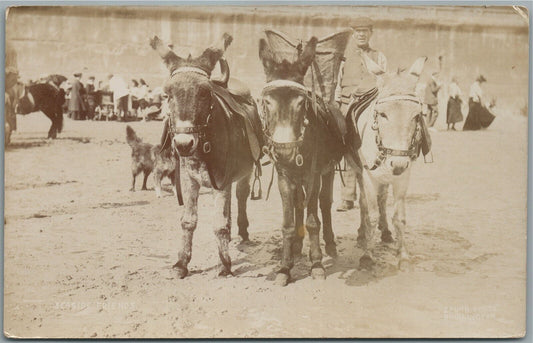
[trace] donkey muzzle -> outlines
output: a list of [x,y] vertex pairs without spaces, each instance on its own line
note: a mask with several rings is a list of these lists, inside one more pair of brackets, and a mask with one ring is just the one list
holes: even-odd
[[197,144],[197,140],[195,139],[194,135],[190,134],[183,134],[179,133],[181,134],[176,134],[173,138],[173,143],[174,147],[178,152],[180,156],[188,157],[192,155],[196,149]]
[[410,160],[405,158],[391,158],[389,163],[392,170],[393,175],[398,176],[400,175],[407,170],[410,164]]

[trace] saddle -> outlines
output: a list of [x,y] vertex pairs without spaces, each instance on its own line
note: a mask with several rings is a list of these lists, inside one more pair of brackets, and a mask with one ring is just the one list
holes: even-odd
[[[378,94],[378,88],[373,88],[368,91],[364,93],[360,94],[356,94],[351,97],[353,97],[346,114],[345,120],[347,128],[347,135],[346,144],[351,151],[354,154],[358,151],[362,144],[362,138],[361,138],[357,124],[358,119],[361,115],[376,98]],[[358,162],[358,159],[355,160]]]
[[252,155],[252,156],[255,161],[259,161],[261,154],[261,147],[264,145],[262,127],[256,104],[255,103],[250,93],[249,89],[245,88],[242,84],[237,86],[230,83],[228,89],[216,83],[211,82],[211,87],[215,96],[227,106],[224,109],[229,111],[231,113],[226,113],[229,118],[234,114],[238,115],[243,118],[246,130],[246,134]]

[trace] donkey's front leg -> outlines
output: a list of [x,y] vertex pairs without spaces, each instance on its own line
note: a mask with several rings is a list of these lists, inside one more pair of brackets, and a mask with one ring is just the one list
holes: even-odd
[[369,194],[373,193],[367,187],[375,187],[377,186],[369,182],[365,182],[363,173],[357,173],[356,177],[360,190],[360,196],[359,200],[360,208],[360,226],[358,230],[358,236],[357,240],[358,244],[362,246],[364,252],[359,261],[360,268],[365,269],[371,269],[375,262],[372,254],[373,246],[373,227],[370,221],[369,210]]
[[305,234],[305,228],[303,220],[304,216],[305,203],[305,196],[302,185],[297,185],[295,191],[295,226],[296,234],[293,243],[293,249],[292,247],[293,257],[301,256],[302,252],[303,245],[303,241]]
[[285,174],[280,173],[278,179],[278,186],[280,193],[282,202],[283,212],[282,235],[283,235],[282,250],[282,256],[280,269],[278,270],[275,282],[277,285],[284,286],[288,284],[290,277],[290,271],[292,268],[294,263],[293,258],[292,247],[296,236],[295,223],[295,187]]
[[325,250],[328,255],[333,258],[337,258],[337,252],[334,233],[332,228],[331,207],[333,200],[333,191],[334,173],[334,169],[332,171],[322,176],[322,185],[320,191],[319,200],[323,223],[323,238],[325,242]]
[[229,253],[229,243],[231,239],[231,190],[232,186],[230,183],[224,190],[215,190],[215,216],[214,220],[215,226],[214,230],[217,240],[219,257],[221,262],[218,276],[227,276],[232,275],[231,268],[231,259]]
[[182,185],[183,193],[186,195],[184,203],[185,207],[181,220],[182,232],[181,247],[178,256],[178,262],[172,267],[177,270],[178,278],[184,278],[188,273],[187,267],[192,255],[192,242],[194,230],[196,229],[198,216],[198,208],[197,204],[200,186],[198,182],[190,177],[185,173],[185,174],[181,181],[182,181]]
[[[399,261],[398,265],[399,269],[404,270],[409,263],[409,255],[405,245],[404,234],[406,227],[405,200],[409,180],[409,176],[407,174],[405,177],[393,183],[394,207],[394,213],[392,218],[392,222],[396,230],[398,245],[398,251]],[[409,173],[408,169],[405,173]]]
[[312,192],[308,185],[308,197],[307,210],[306,227],[309,234],[310,247],[309,256],[312,264],[311,271],[311,276],[315,279],[325,279],[325,271],[322,263],[322,254],[319,241],[320,221],[318,217],[318,195],[320,187],[320,174],[313,175],[309,183],[313,182]]

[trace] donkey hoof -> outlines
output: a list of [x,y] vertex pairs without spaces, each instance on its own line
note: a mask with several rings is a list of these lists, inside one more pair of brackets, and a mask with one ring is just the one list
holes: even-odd
[[181,279],[185,278],[188,274],[188,269],[181,266],[177,263],[173,266],[173,270],[175,270],[176,274],[179,279]]
[[337,258],[338,257],[337,248],[336,250],[336,246],[333,242],[333,244],[326,244],[325,249],[326,254],[331,257],[333,258]]
[[387,231],[383,231],[381,235],[381,239],[383,243],[393,243],[394,241],[392,237],[392,235],[390,231],[388,229]]
[[323,267],[315,267],[311,269],[311,275],[314,280],[325,280],[326,278],[325,271]]
[[360,259],[359,261],[359,265],[360,269],[364,269],[368,270],[372,269],[375,263],[372,257],[368,254],[364,254]]
[[399,262],[398,263],[398,269],[403,272],[404,272],[408,271],[411,267],[410,260],[407,258],[400,258]]
[[249,236],[249,234],[247,233],[239,233],[239,235],[241,238],[243,243],[249,242],[250,241]]
[[289,275],[284,273],[278,273],[274,281],[275,285],[283,287],[287,285],[289,282]]
[[135,189],[134,188],[130,188],[129,191],[131,192],[135,192]]
[[218,277],[223,278],[229,277],[233,276],[233,273],[230,271],[232,270],[224,269],[222,270],[218,273]]

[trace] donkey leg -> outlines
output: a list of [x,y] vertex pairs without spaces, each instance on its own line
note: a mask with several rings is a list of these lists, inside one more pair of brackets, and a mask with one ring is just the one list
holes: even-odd
[[250,194],[250,183],[251,173],[237,182],[236,191],[236,195],[238,202],[238,211],[237,222],[239,230],[238,232],[243,242],[249,241],[249,234],[247,229],[249,226],[249,222],[247,216],[247,200]]
[[[405,198],[409,181],[409,175],[407,174],[405,177],[393,183],[394,207],[394,212],[392,222],[396,230],[398,245],[398,253],[399,259],[398,268],[403,271],[409,264],[409,255],[405,245],[404,234],[406,227]],[[409,174],[409,169],[405,172]]]
[[392,243],[393,239],[391,233],[391,232],[388,228],[388,222],[386,213],[387,209],[386,208],[387,204],[388,190],[388,184],[382,184],[378,186],[377,195],[377,200],[379,212],[379,218],[378,227],[381,232],[381,240],[386,243]]
[[227,276],[232,275],[231,268],[231,259],[229,253],[229,243],[231,239],[231,183],[224,190],[215,191],[215,216],[214,221],[215,225],[214,232],[217,239],[218,252],[221,263],[219,270],[218,276]]
[[292,246],[296,235],[295,224],[295,201],[294,197],[295,193],[295,187],[285,175],[279,173],[278,182],[278,186],[280,193],[282,202],[283,212],[282,235],[283,235],[282,250],[282,256],[280,269],[277,272],[275,284],[282,286],[286,286],[288,284],[290,277],[290,271],[294,265],[292,250]]
[[192,255],[192,242],[194,230],[196,229],[198,217],[198,199],[200,183],[185,175],[182,179],[183,194],[186,195],[184,203],[185,206],[181,220],[182,234],[180,250],[178,254],[178,261],[173,267],[177,272],[178,278],[184,278],[188,273],[187,267]]
[[296,234],[293,243],[292,248],[293,256],[300,256],[302,253],[303,244],[303,240],[305,235],[305,228],[303,220],[304,216],[304,205],[305,197],[302,186],[296,186],[295,193],[295,226]]
[[307,210],[306,227],[309,234],[310,247],[309,256],[312,264],[311,271],[311,276],[315,279],[325,279],[325,271],[322,263],[322,254],[320,246],[319,235],[320,227],[321,223],[318,217],[318,195],[320,184],[320,176],[316,174],[311,182],[314,182],[313,191],[312,193],[308,193],[309,198],[307,206]]
[[325,250],[328,256],[335,258],[337,257],[337,251],[336,247],[335,238],[332,228],[331,211],[331,207],[333,200],[333,191],[334,171],[332,171],[322,176],[322,184],[319,197],[321,211],[323,224],[323,238],[325,242]]
[[371,269],[374,264],[374,260],[372,252],[373,248],[372,240],[373,234],[373,227],[370,221],[367,187],[375,187],[371,184],[365,184],[362,173],[358,173],[356,177],[360,188],[360,196],[359,200],[360,208],[360,226],[358,230],[358,236],[357,241],[362,247],[364,252],[359,261],[359,267],[363,269]]

